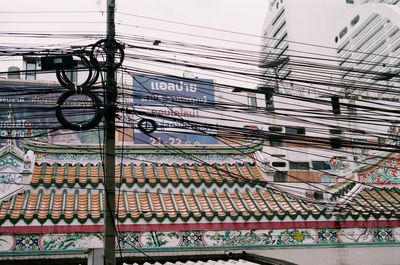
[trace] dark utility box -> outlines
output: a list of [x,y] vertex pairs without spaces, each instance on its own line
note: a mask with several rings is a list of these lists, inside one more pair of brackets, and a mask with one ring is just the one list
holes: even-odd
[[74,63],[72,55],[55,55],[51,56],[41,57],[41,66],[42,70],[49,70],[66,69],[70,69],[74,67]]

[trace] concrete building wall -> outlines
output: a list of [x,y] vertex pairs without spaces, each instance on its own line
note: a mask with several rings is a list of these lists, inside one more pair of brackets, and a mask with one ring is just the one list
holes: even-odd
[[325,247],[319,248],[315,247],[309,248],[287,248],[275,249],[248,251],[251,253],[292,262],[299,265],[310,265],[314,264],[333,265],[394,265],[399,264],[400,258],[400,252],[398,246],[359,247]]

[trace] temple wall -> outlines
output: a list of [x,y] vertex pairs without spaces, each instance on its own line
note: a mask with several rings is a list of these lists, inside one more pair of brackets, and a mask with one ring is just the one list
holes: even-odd
[[[245,252],[287,261],[302,265],[316,264],[332,265],[399,264],[400,256],[400,227],[372,227],[370,228],[354,228],[282,229],[256,230],[175,231],[141,232],[122,232],[118,234],[120,240],[116,247],[125,251],[137,253],[137,249],[141,249],[146,252],[157,252],[161,251],[189,253],[202,251],[205,255],[215,252],[240,254]],[[0,234],[0,260],[4,260],[12,254],[25,254],[28,259],[32,255],[44,253],[49,254],[73,254],[82,253],[91,248],[101,248],[103,244],[103,233],[53,233],[49,234]]]
[[349,246],[343,247],[323,247],[301,248],[262,249],[248,252],[272,258],[280,259],[300,265],[316,265],[320,264],[329,265],[390,265],[399,264],[400,260],[400,256],[399,245],[395,246],[367,246],[359,247],[361,246],[353,247]]

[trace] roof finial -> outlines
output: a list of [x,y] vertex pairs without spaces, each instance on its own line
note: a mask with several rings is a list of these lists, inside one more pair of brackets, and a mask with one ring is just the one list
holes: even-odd
[[[16,142],[14,137],[13,136],[13,131],[12,129],[15,125],[14,113],[13,113],[11,104],[9,104],[9,107],[7,119],[7,144],[10,149],[12,147],[10,146],[16,145]],[[14,134],[15,136],[15,133]]]

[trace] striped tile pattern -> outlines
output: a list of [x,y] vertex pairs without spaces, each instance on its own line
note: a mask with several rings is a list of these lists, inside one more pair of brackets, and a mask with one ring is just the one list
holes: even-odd
[[342,211],[342,215],[348,215],[357,216],[362,215],[366,218],[372,215],[376,217],[385,216],[386,218],[395,217],[400,218],[400,189],[395,186],[390,188],[384,187],[383,188],[377,187],[365,187],[362,191],[352,198],[350,202],[347,203],[345,208]]
[[[240,163],[217,165],[219,164],[210,165],[200,164],[196,163],[192,165],[187,164],[177,165],[155,164],[153,163],[148,165],[142,164],[137,166],[133,164],[121,166],[116,166],[116,184],[125,183],[129,187],[137,184],[142,187],[146,185],[153,187],[160,184],[164,186],[171,184],[175,186],[182,184],[185,186],[192,185],[198,186],[203,183],[208,186],[215,184],[219,186],[227,184],[231,186],[235,184],[243,185],[249,182],[260,181],[264,181],[264,179],[258,170],[256,164],[244,163]],[[103,169],[100,163],[95,165],[71,165],[49,164],[43,163],[34,167],[31,184],[36,185],[41,185],[50,186],[54,184],[59,187],[65,184],[72,186],[76,184],[83,186],[91,185],[95,187],[102,182]]]
[[[155,219],[161,221],[168,217],[172,221],[177,219],[186,220],[191,217],[199,220],[204,217],[208,220],[218,219],[223,220],[229,217],[235,221],[239,216],[248,219],[252,217],[259,220],[264,217],[270,220],[275,217],[282,219],[288,216],[293,219],[299,216],[306,218],[311,214],[317,217],[321,214],[322,208],[312,204],[308,204],[296,199],[290,198],[282,193],[275,192],[270,189],[256,188],[252,189],[246,188],[241,191],[237,188],[234,189],[224,189],[221,193],[214,189],[197,191],[193,189],[189,192],[173,192],[170,188],[169,192],[163,192],[159,189],[155,191],[151,190],[141,191],[123,191],[117,196],[118,206],[118,216],[121,222],[129,219],[135,222],[143,218],[147,221]],[[63,219],[69,223],[76,219],[82,223],[89,219],[97,223],[103,215],[104,208],[103,201],[104,191],[93,189],[86,192],[73,191],[68,189],[46,191],[42,188],[37,191],[27,191],[14,197],[8,201],[4,201],[0,207],[0,222],[7,219],[15,223],[21,218],[28,223],[35,219],[42,223],[49,220],[55,223]]]

